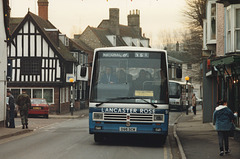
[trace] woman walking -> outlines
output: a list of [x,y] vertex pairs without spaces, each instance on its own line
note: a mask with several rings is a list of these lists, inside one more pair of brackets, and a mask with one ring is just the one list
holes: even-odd
[[[228,139],[230,131],[231,130],[233,125],[233,121],[235,118],[234,114],[233,113],[227,106],[227,102],[223,100],[218,102],[219,106],[217,107],[216,108],[213,115],[213,122],[216,126],[216,129],[218,133],[218,138],[219,142],[220,154],[218,155],[223,156],[224,154],[224,148],[225,146],[225,154],[226,154],[230,153],[229,146],[229,141]],[[224,142],[224,146],[223,145]]]

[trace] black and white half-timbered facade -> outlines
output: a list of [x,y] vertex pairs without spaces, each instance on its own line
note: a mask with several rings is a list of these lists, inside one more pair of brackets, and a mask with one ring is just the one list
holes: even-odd
[[30,12],[23,18],[10,18],[10,29],[12,32],[12,44],[8,48],[8,58],[12,66],[12,75],[8,82],[8,88],[11,89],[15,97],[24,91],[25,91],[33,98],[46,98],[51,106],[50,110],[51,112],[62,113],[69,112],[70,100],[70,85],[72,84],[67,82],[67,75],[72,74],[74,77],[76,59],[69,50],[69,41],[66,36],[62,37],[58,29],[48,21]]

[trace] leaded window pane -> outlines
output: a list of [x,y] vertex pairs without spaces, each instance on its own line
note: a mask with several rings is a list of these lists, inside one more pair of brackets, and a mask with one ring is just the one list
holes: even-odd
[[211,39],[216,39],[216,4],[215,3],[211,5]]
[[240,50],[240,30],[236,31],[236,49],[239,50]]
[[33,98],[42,98],[42,89],[33,89]]
[[48,103],[53,103],[53,89],[44,89],[43,92],[43,97],[44,95],[43,99],[44,97]]
[[22,59],[21,60],[21,75],[40,75],[41,73],[42,60],[39,58],[24,58]]
[[240,9],[236,9],[236,28],[239,28],[240,30]]

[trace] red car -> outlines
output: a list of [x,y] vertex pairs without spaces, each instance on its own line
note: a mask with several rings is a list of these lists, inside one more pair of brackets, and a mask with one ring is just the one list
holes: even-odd
[[36,98],[32,98],[31,101],[31,106],[28,112],[29,115],[38,115],[43,116],[47,118],[49,117],[49,106],[46,100],[47,99]]

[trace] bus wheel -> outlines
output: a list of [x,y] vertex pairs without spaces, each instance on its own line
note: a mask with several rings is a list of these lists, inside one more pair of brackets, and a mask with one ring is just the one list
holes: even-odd
[[94,141],[97,142],[103,142],[104,140],[105,139],[103,134],[94,134]]

